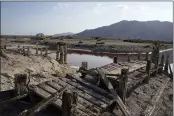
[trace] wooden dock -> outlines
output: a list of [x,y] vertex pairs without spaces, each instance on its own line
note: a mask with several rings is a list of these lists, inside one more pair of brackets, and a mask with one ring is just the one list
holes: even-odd
[[[45,82],[35,86],[31,86],[30,89],[36,94],[45,99],[49,97],[52,94],[56,93],[56,91],[60,89],[64,86],[67,86],[67,89],[71,91],[79,93],[78,94],[78,100],[77,109],[80,115],[78,116],[95,116],[102,113],[106,108],[114,102],[114,97],[108,92],[98,87],[86,82],[80,78],[77,77],[77,75],[72,75],[74,76],[64,77],[57,77],[57,79],[55,80]],[[54,102],[53,103],[54,105],[61,110],[62,100],[62,98],[60,97]],[[73,78],[76,77],[78,78]]]

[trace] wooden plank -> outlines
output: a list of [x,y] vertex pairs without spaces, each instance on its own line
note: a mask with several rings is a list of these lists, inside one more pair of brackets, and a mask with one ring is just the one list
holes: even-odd
[[[52,95],[41,88],[36,86],[34,89],[32,89],[33,92],[39,96],[45,99],[51,96]],[[57,101],[53,103],[57,108],[61,109],[61,107],[62,101],[59,99],[61,98],[57,99]]]
[[142,116],[152,116],[153,113],[156,107],[156,105],[158,102],[167,84],[169,80],[169,78],[167,78],[165,82],[164,81],[163,86],[162,84],[160,89],[154,97],[152,98],[151,103],[152,104],[148,104],[147,108],[145,110],[142,114]]
[[[87,93],[87,89],[80,85],[75,83],[76,82],[73,82],[66,78],[62,78],[60,79],[66,83],[68,83],[70,87],[74,89],[76,91],[78,91],[79,95],[83,97],[85,97],[83,98],[94,104],[98,106],[99,107],[106,108],[107,104],[110,104],[104,100],[102,100],[101,97],[99,98],[94,91],[92,94],[89,94],[90,92]],[[102,98],[104,98],[103,95]]]
[[125,105],[124,104],[120,97],[119,97],[117,93],[114,89],[112,85],[108,79],[106,78],[105,77],[104,73],[101,71],[102,70],[97,68],[97,72],[98,71],[100,76],[104,83],[108,88],[110,91],[115,97],[116,102],[117,102],[120,109],[123,113],[125,116],[130,116],[131,115],[129,111]]
[[43,89],[47,92],[52,94],[53,93],[57,92],[57,90],[51,87],[44,83],[37,85],[39,87]]
[[90,89],[86,88],[83,86],[79,84],[78,85],[75,83],[78,83],[67,78],[62,78],[62,81],[64,81],[77,88],[83,92],[85,92],[90,95],[96,98],[97,99],[101,100],[101,101],[106,103],[107,105],[111,99],[109,99],[101,95]]
[[[33,90],[32,88],[33,92],[36,92],[34,93],[41,97],[45,99],[51,96],[52,95],[41,88],[36,86]],[[54,105],[61,110],[62,108],[61,109],[62,102],[61,98],[58,98],[54,103],[53,101],[53,105]],[[81,109],[81,111],[77,111],[79,112],[84,114],[84,115],[88,116],[85,112],[85,115],[84,113]],[[58,91],[61,87],[57,89]]]
[[[79,98],[78,96],[78,102],[79,108],[80,108],[85,111],[88,112],[89,110],[92,114],[92,112],[97,113],[99,113],[101,109],[98,108],[93,106],[93,104],[87,101],[85,100],[87,99],[83,99],[83,98],[80,94],[79,96],[79,92],[78,94]],[[49,81],[49,82],[46,83],[53,86],[56,88],[57,88],[57,90],[62,87],[62,85],[58,85],[58,83],[57,83],[53,81],[54,82]],[[77,91],[70,87],[69,84],[67,86],[68,90],[74,91],[78,92]],[[88,111],[84,110],[87,109],[88,109]]]
[[71,75],[67,74],[67,78],[68,77],[72,79],[75,79],[77,82],[90,89],[91,89],[97,93],[102,95],[108,98],[109,99],[114,99],[114,96],[105,90],[102,89],[90,83],[86,82],[86,81],[81,79],[81,78],[78,77],[74,74]]
[[48,105],[54,101],[56,101],[57,97],[63,93],[66,89],[66,85],[65,87],[63,87],[55,93],[51,95],[47,98],[43,100],[37,104],[32,108],[27,110],[25,110],[18,116],[32,116],[43,109],[44,108],[48,106]]

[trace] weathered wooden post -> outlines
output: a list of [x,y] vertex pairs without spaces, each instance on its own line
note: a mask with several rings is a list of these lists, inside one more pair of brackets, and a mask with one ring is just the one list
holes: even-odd
[[48,47],[46,45],[45,50],[45,55],[47,58],[48,54]]
[[151,60],[149,60],[147,61],[146,70],[147,75],[148,74],[147,78],[146,83],[149,83],[150,78],[151,66]]
[[82,62],[81,65],[82,69],[87,70],[88,70],[88,62]]
[[148,61],[149,57],[149,52],[146,52],[145,59],[145,61]]
[[27,92],[27,74],[16,74],[14,75],[15,77],[14,83],[15,87],[15,95],[18,96],[16,95],[21,95]]
[[26,55],[25,52],[25,46],[23,46],[23,50],[22,50],[24,57]]
[[130,58],[130,54],[128,54],[128,61],[129,63],[131,59]]
[[40,55],[42,55],[42,48],[40,48]]
[[159,64],[159,56],[156,57],[155,69],[156,71],[155,70],[155,75],[153,76],[157,76],[158,72]]
[[137,55],[138,56],[138,60],[141,60],[141,55],[139,51]]
[[164,53],[161,58],[159,70],[160,75],[161,74],[163,70],[164,64]]
[[126,96],[127,90],[127,86],[128,76],[127,76],[129,69],[121,69],[121,77],[119,81],[119,93],[121,100],[122,98],[123,103],[125,103]]
[[115,56],[113,59],[113,63],[118,63],[118,58]]
[[153,49],[151,56],[152,63],[156,64],[157,62],[156,61],[158,57],[159,59],[159,54],[160,44],[159,43],[155,43]]
[[20,53],[20,45],[18,45],[17,48]]
[[4,49],[8,48],[6,47],[8,46],[4,45]]
[[63,64],[64,64],[64,48],[61,42],[60,49],[60,63]]
[[64,92],[62,96],[62,116],[76,116],[77,115],[76,112],[77,109],[76,108],[78,100],[77,95],[77,93],[76,92],[72,92],[69,90],[68,90]]
[[168,73],[169,60],[169,54],[166,58],[166,60],[164,68],[164,72]]
[[28,45],[27,50],[27,55],[30,55],[30,47]]
[[64,63],[67,64],[67,44],[65,42],[64,47]]
[[38,53],[38,46],[36,44],[36,56]]
[[59,61],[60,59],[60,43],[58,41],[56,51],[56,60]]

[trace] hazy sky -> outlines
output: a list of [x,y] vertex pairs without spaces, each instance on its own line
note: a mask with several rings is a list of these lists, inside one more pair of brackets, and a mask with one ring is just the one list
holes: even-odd
[[46,35],[50,35],[58,33],[69,32],[77,33],[82,31],[86,29],[91,29],[103,26],[112,24],[118,22],[122,20],[136,20],[143,21],[152,20],[169,21],[173,22],[173,2],[1,2],[1,34],[7,34],[14,35],[19,34],[23,35],[28,34],[26,35],[32,34],[43,33]]

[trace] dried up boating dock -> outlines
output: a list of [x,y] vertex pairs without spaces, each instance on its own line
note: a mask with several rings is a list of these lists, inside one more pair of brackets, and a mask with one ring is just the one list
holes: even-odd
[[[171,68],[168,62],[168,56],[164,64],[164,56],[162,56],[159,64],[159,56],[155,59],[157,62],[148,59],[144,61],[136,60],[138,61],[131,61],[129,57],[127,62],[117,62],[116,58],[114,58],[114,63],[109,64],[96,69],[97,71],[97,76],[91,75],[92,79],[98,79],[95,84],[85,80],[86,75],[90,75],[89,71],[86,64],[79,70],[82,74],[82,77],[78,74],[69,74],[65,77],[57,77],[56,79],[35,85],[27,85],[27,80],[28,78],[26,74],[23,75],[21,74],[16,75],[15,82],[15,90],[16,96],[13,98],[0,103],[0,107],[3,107],[4,104],[20,99],[28,94],[34,94],[40,96],[43,100],[30,109],[27,109],[19,114],[21,116],[31,116],[40,111],[45,107],[46,107],[50,104],[52,104],[58,108],[62,112],[62,116],[122,116],[120,115],[129,116],[152,116],[159,100],[169,80],[168,76],[172,80],[173,75],[168,73],[168,68],[171,72]],[[26,91],[28,86],[28,93]],[[136,106],[137,104],[142,107]]]

